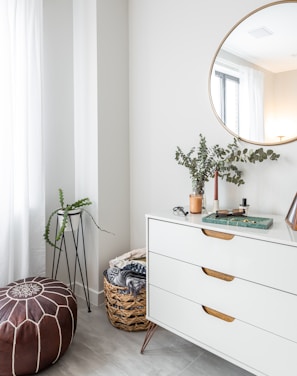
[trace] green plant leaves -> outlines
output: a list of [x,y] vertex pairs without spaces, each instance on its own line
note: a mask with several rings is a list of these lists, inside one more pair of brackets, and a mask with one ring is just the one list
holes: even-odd
[[188,168],[193,185],[194,184],[199,187],[204,187],[205,182],[214,176],[215,171],[218,171],[220,177],[228,182],[235,184],[239,186],[245,183],[242,177],[242,172],[237,165],[239,163],[253,163],[262,162],[266,160],[276,161],[281,156],[270,149],[266,151],[261,147],[255,150],[246,148],[242,149],[238,143],[238,139],[234,138],[232,143],[228,144],[226,148],[221,147],[217,144],[211,147],[207,146],[206,138],[201,133],[198,147],[192,147],[190,151],[186,154],[178,146],[175,155],[175,159],[179,164]]
[[64,194],[62,189],[60,187],[58,190],[59,196],[59,200],[61,208],[64,209]]
[[[92,202],[87,198],[80,199],[71,204],[67,204],[65,205],[63,189],[59,188],[58,191],[60,207],[54,210],[50,215],[46,224],[45,229],[43,236],[47,243],[56,248],[55,242],[56,242],[61,239],[61,237],[64,232],[67,225],[69,216],[69,212],[72,210],[84,208],[84,207],[92,204]],[[53,218],[60,210],[64,211],[62,223],[54,241],[50,239],[50,230],[51,222]]]
[[[71,204],[65,204],[64,195],[63,191],[60,187],[58,191],[59,195],[59,199],[60,207],[54,210],[49,216],[46,224],[45,229],[43,236],[46,242],[53,247],[57,249],[61,250],[61,248],[57,246],[57,243],[61,238],[66,228],[68,222],[69,216],[69,212],[73,210],[81,209],[83,211],[88,214],[92,221],[99,230],[114,235],[116,234],[101,228],[96,222],[94,218],[84,207],[91,205],[92,203],[89,198],[80,199]],[[53,241],[50,237],[51,223],[53,218],[61,209],[63,212],[63,220],[54,240]]]

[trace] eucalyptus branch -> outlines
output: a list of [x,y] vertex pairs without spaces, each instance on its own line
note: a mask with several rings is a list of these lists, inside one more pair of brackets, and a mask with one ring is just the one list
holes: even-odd
[[241,148],[236,138],[225,148],[221,147],[217,144],[208,148],[205,137],[200,134],[199,147],[192,147],[190,151],[186,154],[178,146],[175,155],[175,159],[179,164],[188,168],[192,183],[197,185],[198,189],[203,189],[205,182],[214,177],[215,172],[217,171],[220,178],[224,179],[228,182],[235,184],[239,186],[245,183],[245,182],[242,176],[243,172],[237,166],[238,163],[255,163],[267,160],[277,161],[281,154],[276,154],[273,150],[269,149],[266,152],[262,147],[255,150],[245,148]]

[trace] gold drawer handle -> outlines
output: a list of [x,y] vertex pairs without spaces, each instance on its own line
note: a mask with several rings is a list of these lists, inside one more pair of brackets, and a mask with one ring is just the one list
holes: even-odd
[[207,236],[216,238],[225,240],[229,240],[233,239],[234,235],[232,234],[225,233],[217,231],[205,229],[202,229],[202,232]]
[[228,282],[233,281],[235,277],[234,276],[223,273],[210,269],[203,267],[202,268],[203,272],[207,275],[212,277],[220,279]]
[[206,306],[202,306],[203,310],[208,314],[225,321],[228,322],[232,322],[236,319],[228,315],[222,313]]

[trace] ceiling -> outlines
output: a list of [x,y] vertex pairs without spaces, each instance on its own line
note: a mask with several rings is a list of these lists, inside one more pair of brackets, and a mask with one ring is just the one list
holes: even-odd
[[265,69],[275,73],[293,70],[297,69],[297,1],[288,2],[269,6],[256,12],[244,20],[231,32],[222,46],[223,49]]

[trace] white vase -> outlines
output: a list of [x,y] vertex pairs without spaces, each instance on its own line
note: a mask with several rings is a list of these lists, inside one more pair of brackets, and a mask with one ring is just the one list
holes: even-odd
[[[65,231],[77,231],[77,230],[79,226],[81,213],[81,209],[73,209],[75,210],[70,210],[68,213],[68,219],[67,224],[64,230]],[[59,210],[57,214],[58,214],[58,218],[60,227],[62,227],[64,212],[64,210]],[[71,225],[72,223],[72,227]]]

